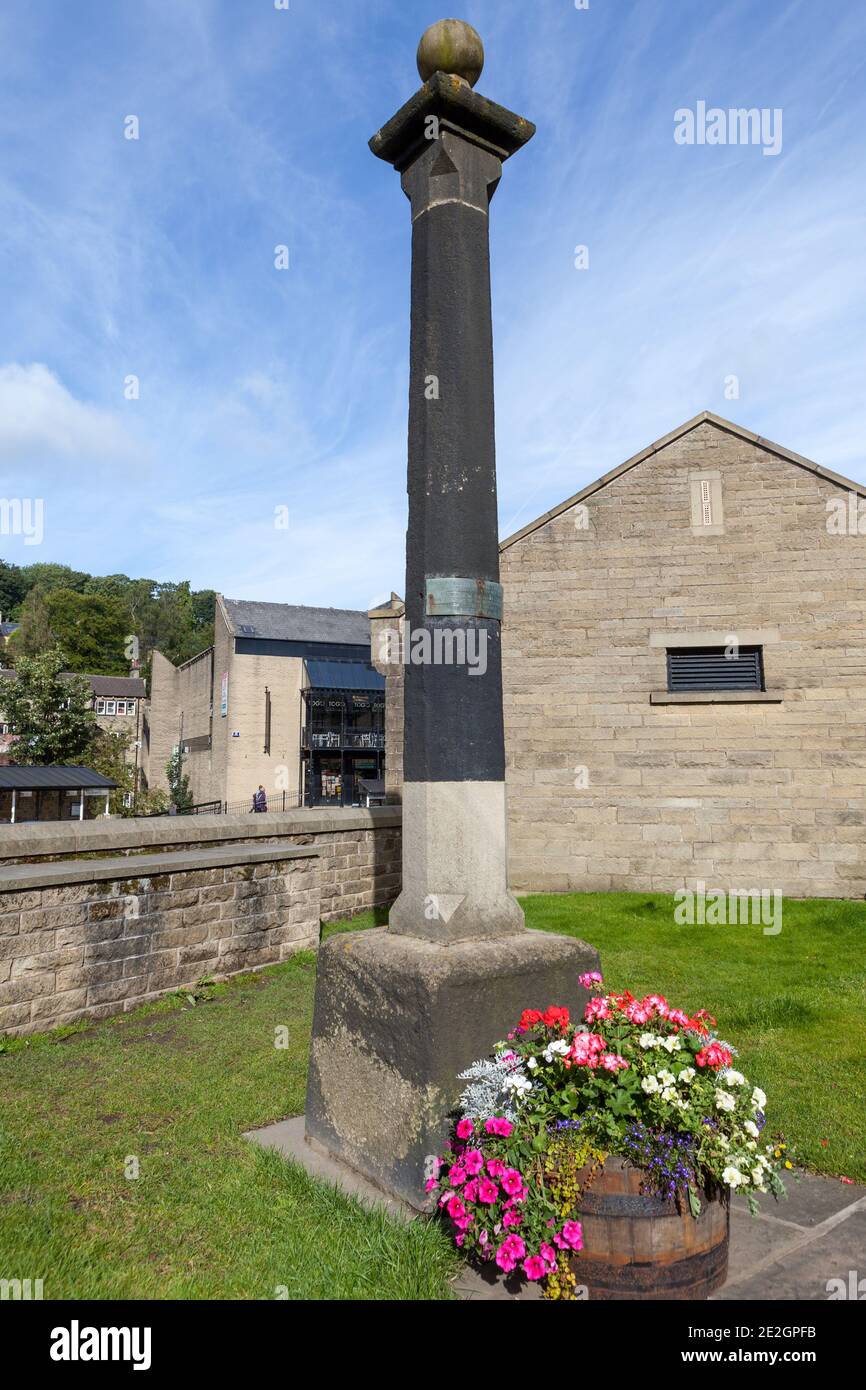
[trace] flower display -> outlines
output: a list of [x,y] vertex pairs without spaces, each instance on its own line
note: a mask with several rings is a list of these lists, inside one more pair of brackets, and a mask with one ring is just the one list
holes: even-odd
[[[639,998],[627,992],[592,993],[580,1022],[573,1023],[566,1008],[526,1009],[506,1039],[494,1046],[492,1059],[477,1062],[461,1075],[469,1080],[447,1154],[427,1162],[427,1186],[463,1254],[496,1265],[503,1274],[541,1284],[546,1297],[569,1298],[576,1282],[570,1259],[584,1244],[580,1213],[581,1193],[610,1154],[618,1156],[641,1170],[643,1188],[699,1215],[702,1195],[743,1191],[754,1209],[756,1193],[784,1194],[780,1173],[792,1163],[781,1138],[766,1144],[766,1094],[733,1065],[737,1049],[717,1035],[715,1020],[705,1009],[689,1014],[656,992]],[[604,983],[597,971],[580,978],[585,989],[596,990]]]

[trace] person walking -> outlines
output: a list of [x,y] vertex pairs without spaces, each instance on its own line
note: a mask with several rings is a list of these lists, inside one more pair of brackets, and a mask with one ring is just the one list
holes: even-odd
[[257,790],[253,795],[251,811],[257,813],[267,812],[267,797],[264,787],[260,784]]

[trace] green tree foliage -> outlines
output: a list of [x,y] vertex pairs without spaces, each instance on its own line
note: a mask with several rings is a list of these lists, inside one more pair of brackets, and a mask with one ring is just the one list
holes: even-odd
[[6,652],[7,658],[11,661],[16,660],[19,656],[34,657],[49,650],[56,645],[46,602],[43,593],[38,587],[28,593],[22,606],[19,629],[10,637]]
[[113,675],[126,675],[130,667],[125,653],[125,643],[130,631],[130,616],[128,608],[119,600],[92,594],[82,594],[69,589],[57,589],[48,593],[45,599],[51,629],[57,642],[65,653],[69,671]]
[[182,748],[178,746],[172,754],[166,765],[166,773],[170,791],[171,800],[180,810],[193,805],[188,776],[183,772],[184,765]]
[[91,704],[92,695],[90,685],[84,677],[64,675],[66,663],[63,651],[55,647],[33,657],[21,656],[14,675],[5,676],[0,694],[6,721],[17,738],[14,748],[15,762],[22,765],[85,764],[96,726]]
[[95,577],[59,564],[43,563],[20,567],[0,562],[0,610],[5,620],[20,620],[23,629],[12,636],[5,652],[5,661],[14,663],[17,653],[32,656],[58,643],[65,649],[71,670],[93,674],[127,674],[130,664],[126,638],[137,637],[142,677],[148,677],[151,651],[157,647],[173,664],[181,664],[212,644],[216,593],[211,590],[193,591],[188,581],[160,583],[150,578],[134,579],[122,574]]

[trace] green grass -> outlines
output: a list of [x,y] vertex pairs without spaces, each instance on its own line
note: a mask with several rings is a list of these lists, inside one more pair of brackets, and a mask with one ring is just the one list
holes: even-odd
[[[175,998],[61,1038],[53,1034],[16,1044],[0,1058],[0,1277],[44,1278],[46,1298],[123,1298],[272,1299],[281,1288],[289,1298],[447,1299],[455,1261],[442,1233],[424,1222],[400,1225],[308,1179],[301,1169],[244,1141],[241,1132],[302,1111],[316,959],[306,952],[283,966],[215,988],[211,1000],[193,1007]],[[127,1156],[138,1157],[141,1177],[131,1181],[123,1172]],[[288,1028],[288,1049],[275,1049],[275,1027]]]
[[[401,1226],[309,1180],[300,1169],[243,1141],[242,1132],[303,1110],[315,962],[306,952],[287,964],[207,990],[209,998],[192,1007],[180,997],[114,1019],[9,1043],[0,1056],[0,1278],[43,1278],[48,1298],[274,1298],[282,1288],[290,1298],[444,1299],[454,1260],[443,1234],[423,1221]],[[802,1162],[822,1172],[866,1179],[863,1134],[866,1111],[866,1017],[862,971],[866,903],[786,901],[781,935],[766,938],[754,927],[675,927],[671,899],[659,894],[533,896],[524,901],[529,926],[585,937],[600,949],[607,982],[640,991],[659,990],[685,1008],[707,1007],[740,1051],[739,1066],[768,1092],[770,1127],[786,1130]],[[367,914],[331,931],[374,926],[383,914]],[[138,1180],[123,1173],[128,1155],[140,1160]],[[288,1029],[288,1048],[274,1048],[275,1028]]]
[[523,901],[528,926],[580,937],[599,947],[606,985],[632,989],[633,993],[659,992],[689,1011],[702,1006],[717,1017],[720,1033],[739,1048],[738,1068],[768,1093],[768,1126],[786,1133],[800,1163],[817,1171],[866,1181],[866,989],[863,964],[866,947],[866,902],[825,900],[784,900],[781,933],[766,937],[758,926],[679,926],[674,923],[672,898],[659,893],[533,895]]

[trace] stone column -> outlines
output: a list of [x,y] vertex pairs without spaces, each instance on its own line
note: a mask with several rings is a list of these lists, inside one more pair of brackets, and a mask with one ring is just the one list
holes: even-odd
[[[418,63],[426,86],[371,140],[372,151],[400,171],[413,218],[408,460],[408,501],[404,701],[403,890],[390,916],[390,931],[433,940],[460,940],[509,935],[523,928],[523,913],[507,889],[505,774],[501,662],[502,591],[500,586],[495,455],[492,328],[489,255],[489,208],[506,160],[534,135],[534,125],[475,94],[469,84],[480,73],[484,54],[474,29],[445,22],[422,39]],[[436,69],[450,60],[450,71]]]
[[526,930],[521,908],[508,892],[501,661],[502,592],[499,584],[489,254],[489,205],[507,159],[532,137],[535,126],[472,91],[483,64],[482,41],[469,25],[443,20],[425,33],[417,57],[424,86],[371,141],[372,152],[398,169],[413,213],[405,661],[403,829],[403,891],[392,909],[388,929],[337,936],[320,948],[306,1120],[307,1138],[415,1207],[423,1208],[423,1161],[446,1140],[449,1112],[460,1092],[457,1072],[488,1052],[526,1009],[564,1003],[576,1011],[586,997],[577,975],[598,968],[598,953],[583,942]]

